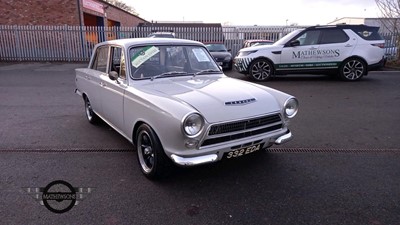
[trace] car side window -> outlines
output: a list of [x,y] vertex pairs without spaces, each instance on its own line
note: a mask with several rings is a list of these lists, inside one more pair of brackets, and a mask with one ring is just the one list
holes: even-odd
[[91,69],[98,70],[98,71],[106,73],[107,71],[108,52],[108,46],[105,46],[97,48],[96,53],[95,61],[93,63]]
[[300,46],[310,45],[314,45],[319,43],[318,42],[320,35],[320,30],[311,30],[304,32],[302,35],[295,39],[296,41],[297,39],[300,43]]
[[320,44],[326,44],[339,43],[343,43],[348,41],[349,39],[348,35],[342,30],[340,29],[332,29],[328,30],[324,30],[322,31]]
[[118,76],[122,79],[126,79],[125,59],[122,48],[112,46],[114,47],[111,47],[111,52],[110,67],[110,71],[114,71],[118,73]]

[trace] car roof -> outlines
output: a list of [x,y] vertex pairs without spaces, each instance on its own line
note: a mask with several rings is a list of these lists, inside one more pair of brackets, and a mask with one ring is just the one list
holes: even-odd
[[359,28],[357,29],[368,28],[380,28],[378,27],[365,25],[363,24],[337,24],[335,25],[321,25],[313,26],[305,28],[307,30],[316,29],[333,28],[350,29]]
[[274,42],[271,40],[257,39],[253,39],[249,40],[244,41],[246,42]]
[[127,47],[138,45],[190,45],[196,45],[205,46],[200,42],[190,40],[173,38],[159,38],[155,37],[157,38],[139,38],[121,39],[113,40],[102,42],[96,45],[96,46],[107,45],[117,45]]

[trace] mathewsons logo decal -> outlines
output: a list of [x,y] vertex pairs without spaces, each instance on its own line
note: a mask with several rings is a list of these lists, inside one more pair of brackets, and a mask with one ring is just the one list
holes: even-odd
[[338,49],[326,49],[322,50],[316,49],[318,50],[308,50],[292,52],[292,59],[318,59],[335,58],[340,56],[340,50]]

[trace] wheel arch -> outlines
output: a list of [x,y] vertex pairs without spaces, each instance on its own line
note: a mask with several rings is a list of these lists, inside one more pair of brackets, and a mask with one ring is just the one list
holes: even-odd
[[132,132],[132,142],[135,146],[137,142],[136,137],[137,132],[139,127],[143,124],[147,124],[150,128],[151,126],[149,124],[141,120],[140,120],[136,122],[133,127]]

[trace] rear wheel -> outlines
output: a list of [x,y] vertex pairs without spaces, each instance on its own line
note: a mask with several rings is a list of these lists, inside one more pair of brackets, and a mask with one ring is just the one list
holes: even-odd
[[361,79],[366,72],[367,68],[366,69],[366,64],[361,60],[356,58],[352,58],[345,61],[340,68],[339,74],[341,79],[348,81],[355,81]]
[[160,142],[156,134],[151,127],[146,124],[142,124],[138,129],[136,137],[136,145],[138,157],[139,164],[142,172],[147,178],[154,179],[160,178],[164,177],[170,173],[172,167],[172,163],[170,159],[166,155]]
[[263,81],[267,80],[272,76],[273,70],[272,64],[267,60],[265,59],[257,59],[250,64],[249,70],[249,74],[254,80],[259,81]]
[[93,110],[89,99],[88,97],[84,97],[85,107],[85,112],[87,120],[92,124],[98,124],[100,120],[100,119]]

